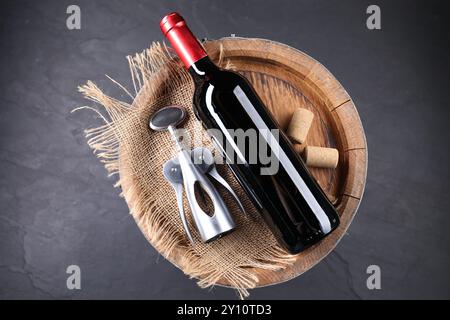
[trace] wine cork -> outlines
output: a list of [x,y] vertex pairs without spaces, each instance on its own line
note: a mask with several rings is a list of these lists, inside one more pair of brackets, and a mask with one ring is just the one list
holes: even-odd
[[336,168],[338,163],[339,157],[339,153],[337,149],[331,148],[319,147],[311,146],[307,146],[303,153],[303,157],[307,166],[313,167],[330,168]]
[[312,123],[314,116],[312,112],[306,109],[302,108],[298,108],[294,113],[292,117],[287,131],[287,135],[296,142],[301,144],[305,142],[307,135]]

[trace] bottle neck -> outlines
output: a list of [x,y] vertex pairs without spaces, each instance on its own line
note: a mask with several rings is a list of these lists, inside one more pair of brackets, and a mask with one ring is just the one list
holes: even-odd
[[201,81],[205,79],[211,79],[216,71],[219,71],[219,68],[210,60],[208,56],[205,56],[191,65],[188,70],[192,77],[193,77],[194,81]]
[[191,68],[192,65],[196,63],[207,55],[204,49],[200,43],[190,30],[185,21],[178,13],[171,13],[163,18],[160,23],[161,30],[165,36],[169,41],[184,64],[187,69]]

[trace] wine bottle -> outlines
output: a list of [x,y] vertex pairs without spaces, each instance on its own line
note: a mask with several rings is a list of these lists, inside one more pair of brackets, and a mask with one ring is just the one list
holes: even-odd
[[[295,151],[287,136],[280,130],[277,123],[247,80],[236,72],[219,69],[209,58],[203,47],[189,29],[184,19],[177,13],[172,13],[161,19],[160,28],[192,76],[195,86],[195,91],[193,99],[194,113],[207,131],[222,133],[220,138],[216,133],[210,135],[237,179],[267,223],[281,245],[291,253],[298,253],[316,243],[335,229],[339,224],[339,217],[335,209],[308,170],[303,161]],[[277,169],[267,175],[267,164],[259,160],[270,152],[278,162]],[[248,139],[243,143],[237,143],[235,135],[229,133],[229,132],[255,132],[257,139],[252,142]],[[258,150],[256,158],[254,152],[255,144]]]

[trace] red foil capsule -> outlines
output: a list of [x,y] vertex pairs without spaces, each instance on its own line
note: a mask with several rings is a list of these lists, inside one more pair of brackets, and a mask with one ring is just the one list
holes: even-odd
[[205,51],[199,42],[190,30],[182,16],[175,12],[174,12],[167,15],[161,20],[160,25],[161,30],[164,35],[169,41],[184,64],[188,68],[196,62],[207,55]]

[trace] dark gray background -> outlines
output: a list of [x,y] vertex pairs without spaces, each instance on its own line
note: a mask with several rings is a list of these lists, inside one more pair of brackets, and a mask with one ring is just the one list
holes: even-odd
[[[158,299],[165,298],[194,299],[237,298],[234,291],[218,287],[211,290],[201,290],[181,272],[157,254],[140,233],[113,183],[85,143],[82,129],[100,122],[89,112],[69,113],[76,106],[88,104],[77,92],[77,86],[91,79],[112,95],[119,92],[103,74],[108,74],[120,82],[131,85],[125,56],[146,48],[154,40],[162,40],[158,25],[160,18],[174,9],[183,14],[198,37],[218,38],[234,33],[239,36],[267,38],[296,47],[320,61],[337,77],[353,98],[357,106],[366,132],[369,150],[369,167],[365,195],[356,218],[335,251],[309,272],[287,283],[251,291],[250,298],[285,299],[343,299],[450,298],[450,220],[448,128],[449,119],[450,81],[448,10],[441,1],[223,1],[76,1],[2,1],[0,15],[0,88],[0,157],[0,298],[119,298]],[[366,27],[366,9],[369,4],[379,4],[382,14],[382,31],[369,31]],[[66,8],[70,3],[81,6],[82,30],[70,32],[66,27]],[[372,264],[380,265],[382,273],[382,290],[369,291],[366,286],[366,267]],[[66,266],[78,264],[82,271],[82,290],[69,291],[66,287]]]

